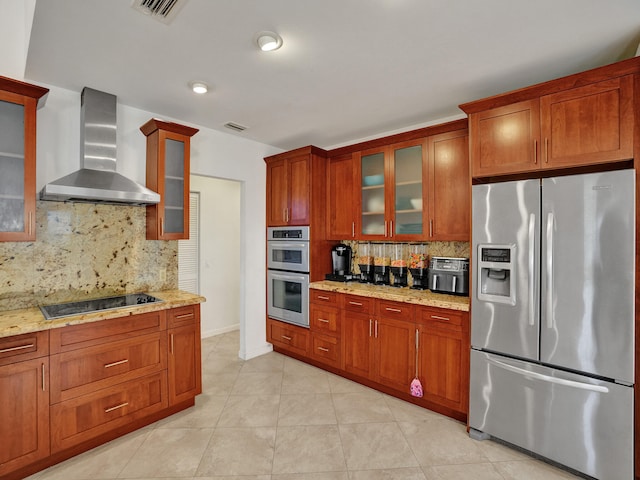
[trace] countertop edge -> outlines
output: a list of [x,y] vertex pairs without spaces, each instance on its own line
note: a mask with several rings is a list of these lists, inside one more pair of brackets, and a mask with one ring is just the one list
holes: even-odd
[[324,280],[310,283],[308,288],[319,290],[348,294],[394,301],[424,306],[460,311],[465,312],[469,312],[469,297],[465,297],[445,294],[434,293],[428,290],[414,290],[407,287],[399,288],[388,286],[381,286],[351,282],[340,282]]
[[54,329],[68,326],[94,322],[116,318],[198,304],[206,302],[206,298],[199,295],[193,294],[179,290],[166,290],[168,291],[145,292],[164,301],[156,303],[149,303],[141,305],[66,317],[52,320],[46,320],[37,306],[23,309],[4,311],[0,311],[0,338]]

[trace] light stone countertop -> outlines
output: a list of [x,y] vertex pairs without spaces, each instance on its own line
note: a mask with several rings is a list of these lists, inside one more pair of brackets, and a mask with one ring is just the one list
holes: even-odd
[[365,284],[354,282],[338,282],[325,280],[310,283],[310,288],[327,291],[376,298],[425,306],[434,307],[469,312],[469,297],[434,293],[429,290],[418,290],[407,287],[401,288],[396,287]]
[[132,315],[191,305],[202,303],[206,301],[204,297],[178,290],[167,290],[169,291],[145,292],[164,301],[151,303],[85,314],[71,316],[50,320],[46,320],[38,307],[34,307],[16,310],[0,311],[0,338],[27,333],[98,321]]

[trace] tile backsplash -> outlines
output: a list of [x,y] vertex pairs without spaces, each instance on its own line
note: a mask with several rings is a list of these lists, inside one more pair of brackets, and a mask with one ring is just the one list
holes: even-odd
[[178,241],[146,241],[146,208],[142,206],[128,206],[82,203],[44,202],[38,201],[36,213],[36,242],[0,242],[0,311],[76,300],[80,298],[101,297],[116,294],[178,288]]

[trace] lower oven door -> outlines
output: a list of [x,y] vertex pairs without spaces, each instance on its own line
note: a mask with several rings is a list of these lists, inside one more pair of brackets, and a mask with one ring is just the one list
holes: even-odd
[[309,328],[308,307],[309,275],[269,270],[267,275],[268,281],[268,317]]

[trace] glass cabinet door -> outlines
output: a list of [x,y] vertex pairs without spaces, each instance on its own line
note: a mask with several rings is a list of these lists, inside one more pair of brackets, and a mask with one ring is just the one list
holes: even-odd
[[25,232],[25,227],[25,109],[23,105],[0,100],[0,232]]
[[185,232],[184,224],[185,172],[184,164],[185,154],[185,147],[184,142],[168,138],[165,141],[164,210],[165,208],[164,216],[165,220],[164,233],[181,233]]
[[385,226],[385,156],[384,152],[379,152],[368,155],[361,156],[361,199],[362,203],[361,216],[361,235],[386,235]]
[[423,222],[423,163],[424,149],[422,144],[393,149],[394,201],[394,209],[393,236],[400,235],[422,235],[424,227]]

